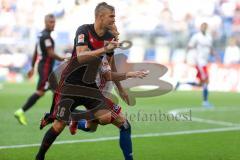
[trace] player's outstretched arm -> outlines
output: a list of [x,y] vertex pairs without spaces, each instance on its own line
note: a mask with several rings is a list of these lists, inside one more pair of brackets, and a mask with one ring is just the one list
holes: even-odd
[[110,81],[120,81],[125,80],[129,78],[141,78],[141,79],[147,76],[149,72],[147,71],[133,71],[131,72],[124,73],[112,72],[107,72],[104,74],[103,75],[105,79],[105,80]]
[[114,82],[116,85],[117,86],[120,97],[129,105],[130,104],[128,95],[125,91],[121,85],[120,81],[123,80],[127,79],[128,78],[142,78],[147,76],[148,72],[146,71],[139,71],[123,73],[112,72],[111,71],[104,73],[103,76],[107,81],[114,81]]

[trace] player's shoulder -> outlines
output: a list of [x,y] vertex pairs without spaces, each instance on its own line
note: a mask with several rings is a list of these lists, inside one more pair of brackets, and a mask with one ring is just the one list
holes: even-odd
[[77,32],[87,32],[89,29],[90,31],[90,29],[93,24],[82,24],[84,25],[80,25],[77,30]]
[[194,34],[193,35],[191,38],[191,39],[196,41],[201,40],[203,36],[201,32],[197,32]]
[[195,33],[193,36],[196,37],[198,37],[198,38],[202,36],[202,33],[200,32]]
[[39,32],[37,36],[41,38],[50,38],[50,32],[49,32],[46,30],[41,30],[43,31]]

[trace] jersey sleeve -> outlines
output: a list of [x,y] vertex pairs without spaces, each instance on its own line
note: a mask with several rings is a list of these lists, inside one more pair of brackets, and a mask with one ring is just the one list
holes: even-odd
[[75,45],[77,46],[81,46],[88,45],[89,41],[88,43],[89,39],[88,41],[88,35],[87,30],[85,26],[80,26],[77,31],[76,33],[75,40]]
[[44,44],[45,48],[53,47],[53,45],[52,40],[50,36],[43,36],[42,40],[43,42],[43,46]]

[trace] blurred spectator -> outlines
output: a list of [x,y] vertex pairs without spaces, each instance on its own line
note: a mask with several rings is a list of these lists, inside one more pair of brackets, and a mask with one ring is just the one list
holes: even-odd
[[197,33],[197,30],[194,24],[195,24],[193,15],[191,13],[187,13],[185,16],[184,20],[187,25],[188,34],[188,38],[189,40],[191,36],[192,38],[192,36],[196,31]]
[[236,40],[235,38],[230,38],[227,46],[225,50],[224,59],[224,64],[239,64],[240,62],[240,49],[237,45]]
[[13,30],[16,23],[15,14],[14,15],[15,9],[15,8],[13,4],[13,1],[11,0],[9,1],[5,0],[1,0],[0,3],[0,37],[5,36],[13,36]]

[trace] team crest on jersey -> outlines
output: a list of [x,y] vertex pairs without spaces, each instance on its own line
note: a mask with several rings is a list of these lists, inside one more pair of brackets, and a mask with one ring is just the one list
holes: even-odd
[[117,111],[121,108],[117,105],[114,105],[113,108],[114,111],[117,112],[119,112]]
[[80,34],[79,36],[78,34],[78,43],[84,43],[84,34]]

